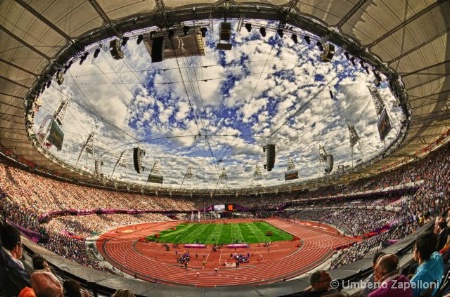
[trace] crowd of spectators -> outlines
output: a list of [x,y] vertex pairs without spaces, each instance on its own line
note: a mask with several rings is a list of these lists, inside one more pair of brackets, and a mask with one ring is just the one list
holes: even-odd
[[49,232],[48,237],[41,245],[59,255],[65,258],[73,261],[88,267],[94,268],[99,270],[103,270],[99,262],[87,249],[85,241],[71,236],[55,232]]
[[336,208],[322,208],[318,205],[313,208],[299,210],[289,215],[290,218],[296,218],[321,222],[336,226],[342,230],[348,235],[353,236],[360,236],[396,221],[399,217],[397,213],[391,211],[374,209],[370,210],[370,216],[367,216],[367,210],[349,207],[334,209]]
[[330,270],[338,268],[349,264],[353,262],[363,258],[367,255],[371,255],[377,252],[382,249],[382,245],[386,240],[390,239],[392,234],[396,227],[394,227],[388,231],[379,234],[372,237],[368,238],[353,245],[347,249],[343,250],[338,253],[336,258],[333,259],[330,265]]
[[167,216],[159,213],[145,213],[143,214],[137,214],[133,215],[129,214],[98,214],[75,216],[71,216],[57,217],[42,225],[47,230],[57,233],[71,235],[84,238],[98,235],[109,229],[121,226],[129,225],[133,225],[145,222],[164,221],[170,220]]
[[341,230],[344,234],[362,238],[363,240],[347,249],[339,251],[337,256],[330,265],[331,269],[338,268],[353,262],[364,257],[368,254],[372,254],[381,249],[387,244],[388,240],[391,242],[402,238],[415,231],[425,220],[422,214],[408,216],[408,206],[413,198],[413,196],[407,195],[405,196],[387,197],[385,203],[380,203],[381,198],[371,199],[369,198],[354,200],[349,199],[336,201],[332,203],[326,200],[314,203],[313,205],[306,205],[293,207],[286,211],[285,216],[291,219],[297,219],[314,221],[326,223],[334,226]]
[[[396,170],[376,177],[372,179],[361,180],[344,187],[340,187],[342,194],[358,193],[369,190],[384,189],[388,187],[419,180],[423,182],[413,194],[408,194],[402,197],[391,197],[380,202],[369,198],[362,204],[352,201],[332,202],[328,199],[321,202],[315,202],[312,207],[304,207],[290,215],[290,217],[326,222],[338,227],[347,234],[360,235],[380,228],[389,223],[390,229],[377,235],[364,240],[345,250],[341,251],[331,264],[331,268],[338,268],[380,250],[388,240],[400,239],[413,232],[421,225],[431,218],[440,214],[449,207],[448,197],[450,188],[448,176],[450,176],[450,150],[448,146],[435,153],[430,155],[419,162],[402,167]],[[326,194],[331,196],[340,194],[328,189]],[[370,216],[367,209],[370,205],[377,209],[370,209]],[[388,211],[386,206],[396,206]],[[332,205],[333,209],[323,207]]]

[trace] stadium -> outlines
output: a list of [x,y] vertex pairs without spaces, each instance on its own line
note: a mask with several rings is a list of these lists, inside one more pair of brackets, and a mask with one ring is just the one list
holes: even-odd
[[[436,230],[435,219],[447,218],[450,168],[449,61],[450,1],[205,1],[44,1],[4,0],[0,2],[0,194],[2,221],[20,230],[25,250],[23,260],[30,273],[33,256],[42,254],[59,280],[74,279],[92,296],[109,296],[119,289],[128,289],[137,296],[243,296],[294,296],[308,288],[313,271],[327,270],[341,296],[357,296],[362,290],[348,285],[365,279],[373,272],[372,257],[377,251],[397,255],[402,272],[414,266],[416,237]],[[2,263],[0,295],[9,296],[4,267]],[[446,275],[441,276],[438,297],[448,290]]]

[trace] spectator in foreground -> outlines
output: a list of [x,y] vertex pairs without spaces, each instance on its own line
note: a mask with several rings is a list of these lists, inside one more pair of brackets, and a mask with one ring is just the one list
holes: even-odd
[[378,287],[377,289],[372,292],[367,296],[371,297],[413,297],[413,292],[411,286],[407,277],[398,273],[397,267],[399,259],[396,255],[392,254],[388,254],[381,257],[377,262],[375,267],[374,276],[374,280]]
[[369,294],[370,293],[376,289],[375,286],[375,282],[374,277],[376,265],[378,261],[381,257],[385,255],[385,253],[380,251],[374,254],[372,263],[373,263],[372,267],[374,271],[364,282],[365,285],[363,291],[360,293],[364,296],[368,296]]
[[0,249],[0,288],[5,296],[17,296],[22,289],[26,287],[30,287],[30,277],[23,264],[20,260],[23,256],[23,248],[19,231],[13,226],[8,224],[4,224],[1,231],[1,243],[2,247]]
[[131,291],[127,290],[118,289],[111,297],[135,297],[135,296]]
[[435,251],[438,241],[437,235],[432,232],[425,232],[417,237],[414,247],[413,256],[414,260],[418,262],[419,265],[414,276],[412,277],[411,282],[413,289],[414,297],[419,297],[422,292],[427,289],[433,284],[435,288],[432,295],[435,296],[440,285],[444,269],[442,257],[439,253]]
[[37,297],[63,297],[63,289],[61,284],[54,274],[46,270],[36,270],[31,276],[31,285]]
[[21,290],[18,296],[19,297],[37,297],[33,289],[29,287],[25,287],[25,288]]
[[310,277],[310,286],[297,296],[306,297],[333,296],[338,296],[341,294],[334,292],[330,291],[330,285],[332,280],[330,274],[324,270],[319,270],[312,273]]
[[447,240],[450,230],[447,225],[447,222],[445,217],[439,217],[436,222],[434,231],[437,236],[438,240],[436,250],[439,251],[443,248]]
[[69,280],[65,280],[63,284],[64,292],[65,297],[88,297],[91,295],[90,294],[82,289],[80,284],[78,281],[71,279],[67,279]]
[[49,269],[49,267],[48,263],[43,256],[39,254],[35,254],[32,259],[32,261],[33,269],[36,270]]

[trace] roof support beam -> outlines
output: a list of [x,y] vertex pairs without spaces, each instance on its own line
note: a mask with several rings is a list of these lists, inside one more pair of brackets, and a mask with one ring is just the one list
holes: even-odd
[[[23,122],[20,122],[20,120],[24,120],[23,113],[18,114],[10,113],[0,112],[0,119],[5,122],[11,122],[16,123],[16,119],[19,119],[20,124],[23,124]],[[18,130],[21,130],[17,128],[15,128]]]
[[[429,96],[439,95],[445,93],[449,93],[450,91],[450,90],[445,90],[440,92],[431,94],[424,96],[419,96],[409,99],[409,102],[411,102],[419,100],[421,101],[425,99],[425,100],[430,101],[440,101],[443,99],[441,98],[432,98]],[[412,97],[410,94],[409,97]]]
[[393,59],[389,61],[386,62],[389,64],[390,64],[406,56],[424,46],[430,43],[436,39],[442,36],[442,35],[446,35],[450,32],[450,28],[446,28],[448,29],[444,31],[435,36],[434,36],[412,48]]
[[357,11],[368,1],[366,0],[359,0],[350,10],[338,23],[336,27],[340,30],[340,29]]
[[109,18],[103,10],[96,0],[89,0],[90,3],[97,12],[99,15],[103,20],[106,24],[111,24],[111,20]]
[[169,24],[166,11],[165,6],[162,0],[156,0],[156,3],[158,8],[161,12],[163,17],[163,27],[167,28]]
[[21,84],[6,77],[0,76],[0,79],[3,79],[9,82],[22,87],[26,89],[28,89],[31,87],[29,86],[28,86]]
[[29,44],[22,39],[18,37],[0,24],[0,30],[4,31],[6,33],[11,37],[20,43],[24,45],[39,55],[45,58],[49,61],[51,60],[50,57],[38,50],[33,46]]
[[442,75],[442,76],[432,79],[429,80],[419,84],[415,85],[407,86],[408,91],[409,91],[418,87],[420,87],[424,85],[424,84],[428,84],[440,79],[443,77],[445,77],[448,75]]
[[[412,75],[419,74],[420,72],[428,70],[438,66],[445,65],[445,64],[450,62],[450,60],[445,60],[445,61],[431,65],[428,66],[421,69],[419,69],[415,71],[407,73],[399,73],[401,72],[397,73],[404,78],[410,76],[408,75]],[[424,72],[423,74],[426,75],[442,75],[441,73],[437,74]]]
[[5,60],[0,57],[0,62],[2,62],[8,65],[20,70],[33,76],[37,77],[38,75],[28,70],[21,67],[10,62]]
[[[434,123],[436,124],[432,124],[427,127],[441,127],[443,126],[442,123]],[[414,126],[409,129],[413,130],[421,129],[421,126]],[[441,135],[443,134],[438,134]]]
[[16,0],[17,4],[18,3],[25,9],[55,31],[62,36],[68,41],[72,40],[71,39],[71,37],[64,32],[47,19],[43,17],[43,15],[34,9],[22,0]]
[[291,0],[289,4],[288,13],[297,6],[297,5],[300,0]]
[[[8,96],[13,98],[20,99],[24,99],[24,97],[22,97],[10,94],[5,94],[7,93],[0,92],[0,95]],[[4,104],[9,105],[11,104],[7,104],[4,102],[0,102],[0,104]]]
[[410,127],[414,126],[419,127],[421,127],[423,131],[427,130],[422,128],[429,128],[432,122],[437,122],[442,125],[446,122],[448,122],[448,118],[450,114],[450,109],[449,111],[443,110],[435,112],[429,114],[433,116],[429,116],[425,118],[422,117],[424,116],[416,116],[411,122]]
[[[25,131],[21,129],[19,129],[16,127],[1,127],[2,133],[3,134],[8,133],[10,133],[5,131],[8,130],[12,131],[13,135],[25,135],[27,134],[23,132]],[[23,126],[25,123],[24,121],[15,121],[11,120],[7,122],[10,123],[12,123]],[[3,141],[3,136],[2,139]]]
[[374,41],[365,47],[370,48],[384,39],[390,36],[395,32],[402,28],[403,28],[413,21],[425,14],[427,13],[431,10],[441,5],[440,1],[435,1],[433,4],[425,8],[421,11],[416,14],[415,14],[410,18],[406,20],[400,24],[391,29]]
[[100,5],[98,3],[96,0],[88,0],[89,2],[93,7],[99,15],[103,20],[106,25],[112,30],[113,34],[117,36],[118,37],[122,37],[122,35],[121,33],[117,31],[116,26],[107,15]]
[[[20,141],[16,138],[10,137],[2,137],[2,140],[4,140],[8,141],[8,144],[23,144],[28,145],[31,144],[27,141]],[[4,145],[2,146],[8,149],[21,149],[16,146],[10,146]],[[17,133],[16,133],[12,133],[10,134],[17,135]],[[16,154],[16,152],[13,153]],[[2,129],[4,129],[3,127]],[[25,136],[24,134],[23,136]],[[16,130],[17,132],[17,129]]]

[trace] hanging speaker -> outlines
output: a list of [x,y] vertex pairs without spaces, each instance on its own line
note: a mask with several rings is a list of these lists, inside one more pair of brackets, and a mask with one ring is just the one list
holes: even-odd
[[327,43],[323,48],[323,52],[322,52],[320,57],[322,62],[329,62],[331,61],[333,57],[335,52],[335,48],[333,44],[331,44]]
[[139,148],[133,148],[133,161],[135,170],[139,173],[142,171],[143,171],[142,163],[142,159],[145,154],[145,151]]
[[230,41],[231,37],[231,23],[223,22],[221,24],[220,36],[220,40],[226,41]]
[[153,63],[158,62],[160,62],[164,60],[164,36],[159,36],[161,37],[155,37],[152,39],[151,58]]
[[63,72],[59,71],[58,71],[56,75],[56,77],[58,85],[61,85],[64,81],[64,79]]
[[119,40],[117,39],[110,41],[110,53],[114,59],[118,60],[123,58],[124,56],[124,54],[122,50],[121,49],[121,44]]
[[266,153],[266,163],[264,167],[268,170],[266,171],[270,171],[273,169],[275,162],[275,145],[273,144],[267,144],[263,149]]

